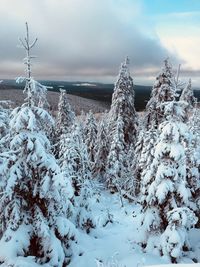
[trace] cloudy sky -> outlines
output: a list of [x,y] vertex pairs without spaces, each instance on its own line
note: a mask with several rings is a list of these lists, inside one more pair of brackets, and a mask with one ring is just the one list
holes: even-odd
[[136,84],[152,84],[154,77],[165,58],[170,57],[173,64],[176,68],[181,62],[182,75],[185,79],[191,77],[195,86],[200,86],[200,0],[194,0],[0,0],[0,78],[13,78],[23,74],[23,68],[22,59],[24,55],[24,51],[18,47],[18,37],[23,37],[25,32],[25,22],[28,21],[32,38],[38,37],[38,42],[32,53],[38,56],[34,61],[33,69],[35,78],[39,79],[113,82],[118,72],[120,63],[127,54],[131,61],[131,72]]

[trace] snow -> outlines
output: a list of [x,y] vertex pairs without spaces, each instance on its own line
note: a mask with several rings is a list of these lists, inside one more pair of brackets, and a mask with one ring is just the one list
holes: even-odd
[[97,86],[95,85],[97,84],[89,83],[77,83],[72,85],[77,86],[84,86],[89,87],[87,86],[93,87]]
[[[77,255],[73,257],[69,267],[116,267],[136,267],[145,264],[152,264],[169,263],[159,257],[161,256],[156,256],[149,253],[144,254],[140,246],[135,243],[141,239],[141,232],[137,228],[137,224],[134,220],[134,215],[141,207],[129,203],[124,200],[125,207],[121,207],[119,195],[112,195],[107,192],[103,192],[100,201],[102,207],[107,207],[113,216],[113,223],[109,223],[104,227],[100,226],[100,225],[93,229],[89,235],[87,235],[83,232],[79,232],[79,246],[82,247],[82,255]],[[95,220],[98,220],[97,216]]]

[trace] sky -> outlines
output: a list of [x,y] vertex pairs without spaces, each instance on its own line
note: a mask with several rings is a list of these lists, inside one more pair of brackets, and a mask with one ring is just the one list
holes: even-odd
[[33,76],[37,79],[104,82],[114,82],[118,73],[120,64],[127,55],[129,56],[131,73],[135,83],[152,85],[156,75],[161,67],[165,58],[169,57],[175,69],[181,64],[181,77],[186,80],[191,77],[194,86],[200,86],[200,0],[0,0],[0,78],[8,78],[13,79],[18,76],[22,76],[24,71],[23,60],[25,52],[19,46],[18,38],[25,36],[25,22],[28,22],[32,39],[38,36],[38,41],[32,52],[36,57],[33,63]]

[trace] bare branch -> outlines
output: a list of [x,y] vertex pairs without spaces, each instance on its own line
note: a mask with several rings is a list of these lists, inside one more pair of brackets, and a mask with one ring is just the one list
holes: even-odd
[[38,39],[37,37],[31,45],[30,44],[30,49],[33,48],[38,40]]
[[24,47],[27,51],[28,48],[27,47],[21,38],[19,38],[19,40],[23,48]]

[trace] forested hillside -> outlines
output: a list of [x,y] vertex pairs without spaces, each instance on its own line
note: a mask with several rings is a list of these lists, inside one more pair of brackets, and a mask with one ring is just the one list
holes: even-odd
[[70,104],[65,89],[60,89],[57,112],[54,113],[47,99],[48,92],[47,87],[34,79],[32,72],[32,49],[38,40],[30,41],[28,25],[26,23],[26,37],[20,40],[26,54],[24,60],[26,76],[17,78],[16,83],[23,82],[25,99],[23,103],[14,108],[10,107],[10,102],[1,100],[0,105],[0,252],[0,267],[34,267],[38,266],[53,267],[132,267],[156,264],[186,263],[193,264],[200,262],[200,131],[200,112],[197,99],[194,95],[191,80],[184,83],[180,80],[181,74],[174,69],[169,59],[165,59],[152,87],[151,94],[142,116],[138,114],[135,105],[135,91],[134,81],[130,73],[128,56],[122,63],[114,87],[110,109],[97,120],[92,110],[78,117]]

